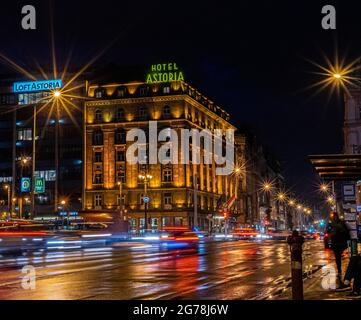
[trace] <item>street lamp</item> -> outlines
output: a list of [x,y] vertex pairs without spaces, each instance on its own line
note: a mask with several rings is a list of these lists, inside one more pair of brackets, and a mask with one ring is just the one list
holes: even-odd
[[321,184],[320,187],[320,191],[326,193],[329,191],[329,185],[327,184]]
[[56,98],[60,97],[61,93],[61,92],[57,90],[53,92],[53,96]]
[[118,183],[117,183],[119,187],[119,203],[120,217],[123,218],[122,198],[122,181],[118,181]]
[[144,208],[145,226],[145,230],[148,230],[148,219],[147,214],[149,198],[147,195],[147,185],[153,177],[149,174],[139,174],[138,178],[144,182],[144,193],[143,198]]
[[8,203],[8,210],[10,215],[11,205],[11,199],[10,201],[11,197],[11,192],[10,187],[9,185],[5,185],[4,187],[7,191]]

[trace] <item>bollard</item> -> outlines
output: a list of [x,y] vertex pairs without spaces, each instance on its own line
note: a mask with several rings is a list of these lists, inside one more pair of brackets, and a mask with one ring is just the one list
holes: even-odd
[[292,300],[303,300],[303,282],[302,259],[302,246],[304,242],[304,237],[297,232],[299,231],[293,231],[292,235],[287,238],[287,242],[290,246],[291,257],[291,261],[292,293]]

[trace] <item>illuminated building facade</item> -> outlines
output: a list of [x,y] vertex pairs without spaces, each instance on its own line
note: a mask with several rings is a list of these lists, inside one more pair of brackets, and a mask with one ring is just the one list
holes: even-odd
[[[59,107],[58,138],[58,171],[56,167],[55,136],[57,119],[55,110],[50,112],[51,104],[46,105],[51,93],[48,89],[32,92],[28,92],[26,87],[19,86],[17,90],[23,89],[24,92],[16,92],[14,84],[29,80],[12,75],[0,79],[0,110],[1,114],[0,127],[0,182],[1,202],[3,211],[7,211],[8,206],[5,185],[11,185],[11,212],[18,217],[29,217],[31,209],[31,193],[21,190],[21,177],[32,178],[32,161],[33,129],[34,125],[33,118],[34,107],[37,107],[36,126],[36,149],[35,176],[44,178],[45,184],[45,192],[36,194],[34,214],[40,216],[53,216],[56,211],[55,198],[59,204],[62,199],[66,200],[66,206],[58,209],[73,211],[81,209],[82,180],[82,122],[81,100],[73,99],[71,103],[77,106],[77,108],[68,105],[67,109],[63,106]],[[72,94],[83,95],[81,88]],[[57,194],[55,186],[58,176]],[[36,75],[40,80],[43,75]]]
[[[119,210],[120,202],[125,205],[127,215],[131,222],[133,229],[139,230],[145,227],[144,201],[144,180],[139,179],[139,175],[149,174],[153,178],[149,179],[147,195],[150,199],[148,206],[148,218],[153,229],[158,229],[164,226],[194,226],[194,199],[197,203],[198,226],[207,231],[215,215],[220,215],[217,210],[220,197],[225,194],[227,198],[238,197],[233,179],[215,174],[215,164],[205,164],[202,160],[200,164],[130,164],[126,158],[127,149],[133,142],[126,142],[127,132],[135,127],[148,131],[149,121],[157,121],[158,130],[169,127],[179,133],[181,129],[208,129],[212,132],[216,129],[236,129],[230,122],[230,115],[195,89],[183,81],[171,81],[173,82],[151,83],[143,82],[120,84],[93,84],[88,87],[88,100],[85,104],[84,131],[84,211]],[[234,212],[240,212],[240,203],[236,201]],[[123,185],[119,192],[119,181]],[[157,150],[148,150],[149,153]]]

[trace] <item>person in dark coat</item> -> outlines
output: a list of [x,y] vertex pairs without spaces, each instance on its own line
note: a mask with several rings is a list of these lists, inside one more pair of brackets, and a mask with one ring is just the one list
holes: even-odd
[[331,247],[333,251],[335,257],[338,275],[339,285],[339,289],[348,287],[343,283],[342,278],[342,255],[344,251],[348,246],[348,240],[350,239],[348,227],[346,226],[345,222],[340,219],[337,212],[331,212],[330,215],[331,220],[330,229],[329,233],[331,241]]

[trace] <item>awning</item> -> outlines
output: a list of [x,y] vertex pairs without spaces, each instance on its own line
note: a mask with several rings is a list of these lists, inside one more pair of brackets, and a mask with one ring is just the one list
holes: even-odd
[[361,179],[361,154],[328,154],[326,155],[312,155],[308,156],[316,171],[320,176],[323,179],[327,181],[334,180],[353,181]]

